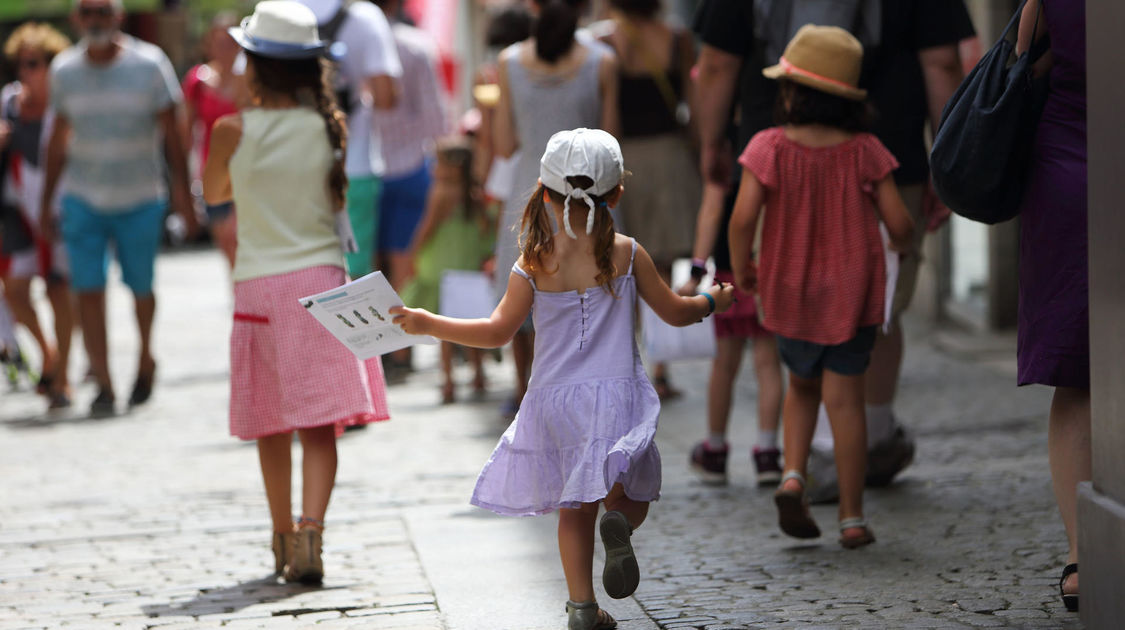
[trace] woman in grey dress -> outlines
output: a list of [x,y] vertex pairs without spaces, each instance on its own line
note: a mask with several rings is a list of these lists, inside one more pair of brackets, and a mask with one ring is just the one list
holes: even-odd
[[[509,271],[518,258],[518,224],[528,200],[538,181],[539,162],[550,136],[561,130],[583,127],[603,129],[616,136],[619,128],[617,101],[617,64],[613,53],[604,45],[577,34],[578,0],[544,0],[532,3],[538,12],[530,39],[503,50],[499,59],[500,100],[497,106],[493,141],[498,154],[507,158],[517,153],[513,189],[506,202],[498,227],[494,284],[498,300],[507,287]],[[513,352],[517,375],[515,396],[505,409],[506,415],[514,415],[525,392],[531,363],[533,332],[529,323],[513,338]]]

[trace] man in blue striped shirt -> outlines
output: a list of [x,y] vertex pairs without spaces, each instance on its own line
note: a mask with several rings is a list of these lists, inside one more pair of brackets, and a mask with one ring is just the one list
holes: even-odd
[[169,197],[165,182],[165,162],[172,190],[171,203],[193,232],[196,224],[191,202],[185,150],[176,126],[177,108],[183,97],[169,59],[159,48],[119,32],[123,13],[121,0],[77,0],[72,18],[84,37],[79,43],[56,57],[50,71],[51,103],[58,117],[47,148],[44,199],[51,200],[62,178],[62,203],[61,226],[56,226],[50,213],[42,213],[42,231],[49,236],[60,228],[72,265],[72,285],[79,298],[79,308],[86,349],[100,392],[91,407],[91,416],[106,416],[115,413],[115,399],[108,364],[104,294],[109,246],[113,245],[125,283],[134,293],[140,340],[138,375],[129,402],[131,406],[147,401],[151,393],[156,364],[150,352],[151,330],[156,306],[152,286],[154,265]]

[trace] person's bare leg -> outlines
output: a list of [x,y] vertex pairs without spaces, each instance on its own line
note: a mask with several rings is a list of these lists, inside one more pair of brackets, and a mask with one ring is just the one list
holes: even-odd
[[302,447],[302,515],[320,522],[324,521],[327,508],[334,485],[337,468],[337,455],[335,429],[333,425],[299,430],[298,434]]
[[80,317],[84,344],[90,365],[90,369],[96,381],[101,388],[112,393],[112,383],[108,363],[105,299],[105,294],[102,290],[82,292],[78,295]]
[[[668,379],[667,363],[660,362],[653,365],[652,379],[659,397],[663,400],[678,397],[681,393],[672,386]],[[662,262],[656,264],[658,272],[665,283],[671,285],[671,265]]]
[[558,539],[560,555],[570,600],[576,602],[588,602],[596,600],[593,585],[593,556],[595,537],[594,530],[598,512],[598,503],[588,503],[577,509],[559,509]]
[[776,433],[779,426],[783,394],[782,372],[776,337],[770,336],[752,340],[752,350],[755,374],[758,387],[758,431]]
[[292,434],[287,432],[259,438],[257,442],[260,464],[274,532],[285,533],[293,531],[293,524],[291,500],[292,469],[291,458]]
[[[1054,492],[1068,540],[1068,563],[1078,563],[1077,528],[1077,484],[1092,479],[1091,448],[1091,418],[1089,390],[1063,387],[1056,387],[1052,401],[1048,433],[1049,461]],[[1064,593],[1078,593],[1078,574],[1073,574],[1064,585]]]
[[55,350],[45,335],[36,312],[31,302],[30,289],[32,278],[9,278],[4,279],[4,292],[11,310],[17,322],[25,327],[32,336],[40,350],[42,361],[41,374],[48,377],[52,375],[57,358]]
[[[783,414],[785,462],[785,470],[799,472],[802,476],[806,475],[807,463],[813,431],[815,427],[817,409],[821,398],[821,378],[806,379],[791,372],[788,392],[785,397]],[[783,488],[788,491],[802,491],[796,479],[790,479],[783,484]]]
[[57,359],[53,372],[54,382],[52,386],[53,391],[69,396],[70,392],[69,383],[69,359],[74,323],[74,315],[72,309],[71,294],[68,284],[61,280],[49,280],[47,284],[47,295],[54,314],[54,325],[56,341]]
[[140,349],[138,365],[138,376],[145,375],[150,377],[155,369],[155,362],[151,352],[151,339],[156,307],[156,301],[153,293],[145,296],[135,296],[135,308],[140,344]]
[[633,530],[637,529],[646,519],[650,504],[649,502],[636,501],[626,496],[622,484],[618,483],[613,486],[604,501],[606,509],[621,512],[626,518]]
[[440,362],[443,375],[442,396],[443,402],[453,402],[455,385],[453,379],[453,354],[454,348],[452,342],[442,341],[440,347]]
[[[834,448],[840,498],[838,512],[839,520],[863,517],[863,494],[867,457],[866,418],[864,406],[864,375],[842,375],[827,370],[823,377],[823,397],[834,439]],[[863,531],[853,528],[843,532],[844,536],[861,535]]]
[[865,380],[865,405],[886,405],[893,404],[896,394],[904,353],[904,332],[897,318],[891,324],[889,332],[885,334],[881,331],[877,334]]
[[512,350],[516,373],[516,388],[514,397],[517,405],[521,402],[527,390],[530,376],[530,370],[533,359],[534,341],[534,334],[521,331],[515,334],[512,340]]
[[726,435],[728,428],[733,395],[733,386],[741,365],[745,339],[738,337],[716,338],[716,354],[713,360],[708,389],[707,409],[708,415],[707,421],[710,435]]
[[482,350],[478,348],[466,348],[470,362],[474,370],[473,391],[477,394],[481,394],[486,391],[487,383],[484,368],[483,358],[484,354]]

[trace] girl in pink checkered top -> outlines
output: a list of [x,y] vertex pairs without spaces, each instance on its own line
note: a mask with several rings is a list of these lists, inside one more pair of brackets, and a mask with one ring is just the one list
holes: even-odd
[[[326,46],[318,37],[314,13],[294,1],[259,2],[253,16],[229,31],[247,53],[246,77],[256,106],[217,120],[204,176],[205,199],[209,205],[238,204],[237,251],[233,273],[235,301],[231,348],[230,432],[241,439],[256,439],[272,521],[275,570],[291,582],[318,583],[322,580],[321,541],[325,515],[336,474],[336,439],[344,427],[388,418],[382,370],[377,360],[360,362],[312,318],[299,303],[299,298],[339,286],[346,281],[341,237],[346,232],[344,154],[346,130],[343,116],[328,89],[320,56]],[[293,431],[299,436],[304,455],[302,515],[294,525],[291,510],[291,448]]]
[[[867,124],[866,92],[857,88],[863,53],[861,44],[844,29],[806,25],[799,30],[776,66],[764,69],[764,75],[781,81],[777,110],[780,125],[754,135],[740,159],[744,169],[729,232],[732,269],[739,288],[759,294],[763,325],[779,335],[779,352],[791,375],[783,410],[785,471],[775,497],[782,531],[797,538],[815,538],[821,534],[806,505],[804,476],[819,402],[824,401],[833,431],[840,492],[839,513],[840,544],[849,549],[875,542],[864,516],[862,501],[866,460],[866,428],[863,381],[878,327],[883,322],[886,276],[880,219],[890,234],[892,247],[901,253],[911,248],[912,223],[890,174],[899,164],[875,136],[861,131]],[[761,244],[756,268],[750,256],[754,233],[764,206]]]

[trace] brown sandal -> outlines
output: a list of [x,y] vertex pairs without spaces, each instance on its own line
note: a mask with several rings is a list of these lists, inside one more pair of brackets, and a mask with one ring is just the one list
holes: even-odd
[[[799,472],[791,470],[786,472],[774,496],[775,505],[778,507],[779,525],[783,532],[792,537],[803,539],[817,538],[821,535],[821,531],[809,512],[808,501],[805,495],[806,480]],[[801,485],[801,491],[792,491],[784,489],[786,482],[792,479],[797,480]]]

